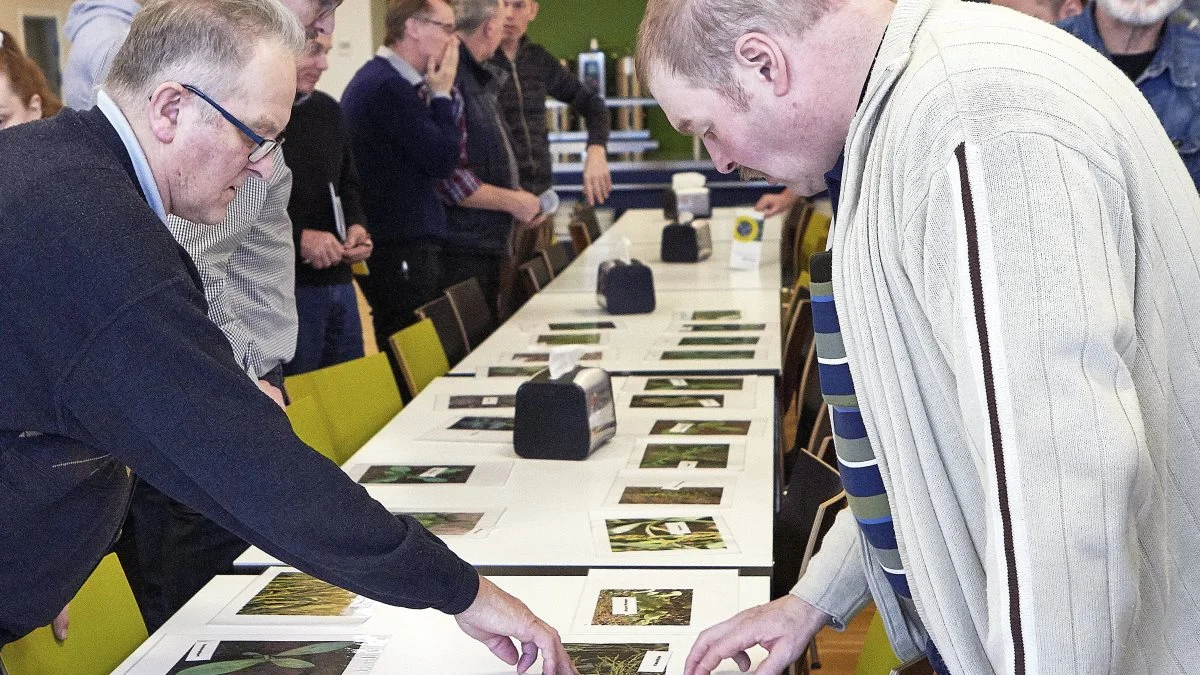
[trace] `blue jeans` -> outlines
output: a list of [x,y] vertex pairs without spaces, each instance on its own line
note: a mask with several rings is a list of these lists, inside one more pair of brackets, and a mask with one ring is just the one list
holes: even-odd
[[362,332],[353,283],[327,285],[297,285],[295,293],[298,317],[298,335],[295,356],[284,368],[285,375],[299,374],[362,357],[364,353]]

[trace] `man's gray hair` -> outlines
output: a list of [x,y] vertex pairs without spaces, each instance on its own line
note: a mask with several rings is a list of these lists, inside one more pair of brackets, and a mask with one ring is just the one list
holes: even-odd
[[760,31],[800,37],[830,10],[842,4],[843,0],[649,0],[638,34],[636,60],[639,78],[645,83],[650,84],[649,75],[656,69],[678,76],[694,87],[716,90],[741,109],[746,107],[745,95],[733,77],[734,51],[736,40],[746,33]]
[[501,0],[453,0],[452,5],[455,13],[457,30],[467,35],[472,35],[487,21],[493,17],[499,9]]
[[160,83],[171,81],[195,85],[218,100],[235,95],[239,72],[249,63],[258,47],[265,42],[299,55],[305,46],[305,32],[296,16],[277,0],[152,0],[134,17],[128,36],[115,56],[103,88],[120,101],[146,100]]

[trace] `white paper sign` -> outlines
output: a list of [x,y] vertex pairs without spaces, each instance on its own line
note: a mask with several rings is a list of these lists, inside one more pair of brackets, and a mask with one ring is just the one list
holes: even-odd
[[635,597],[612,597],[612,613],[615,615],[634,615],[638,614],[637,601]]
[[650,651],[646,653],[638,669],[638,673],[665,673],[671,652]]
[[433,478],[438,476],[446,471],[446,467],[433,467],[421,473],[420,476],[426,478]]
[[714,408],[721,407],[721,403],[714,399],[708,398],[698,399],[699,404],[703,407]]
[[678,467],[680,469],[694,469],[698,467],[698,461],[694,460],[683,460],[679,462]]
[[730,251],[729,265],[731,269],[740,270],[756,269],[760,266],[762,254],[762,244],[764,217],[762,213],[749,209],[739,211],[736,215]]
[[682,378],[670,378],[670,382],[674,387],[679,388],[685,388],[688,386],[686,380]]
[[692,533],[685,522],[672,521],[664,523],[665,528],[670,533],[674,535],[686,535]]
[[482,404],[486,406],[493,406],[497,405],[499,401],[499,397],[495,396],[486,396],[482,398]]
[[185,661],[210,661],[220,642],[219,640],[211,640],[209,641],[202,641],[196,642],[186,655]]

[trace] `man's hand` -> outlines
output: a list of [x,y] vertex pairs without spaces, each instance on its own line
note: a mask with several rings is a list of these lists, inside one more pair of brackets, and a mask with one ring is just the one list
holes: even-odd
[[367,259],[374,248],[369,234],[361,224],[351,224],[348,229],[346,241],[343,246],[343,261],[349,263],[356,263]]
[[283,395],[279,388],[276,387],[266,380],[260,379],[258,382],[259,389],[274,401],[281,408],[286,409],[286,406]]
[[589,205],[595,206],[603,203],[612,192],[612,177],[607,161],[605,147],[600,145],[588,145],[587,149],[583,172],[583,189]]
[[510,206],[508,210],[516,220],[522,223],[528,223],[532,221],[539,215],[541,208],[540,200],[538,196],[523,190],[513,190],[511,195]]
[[429,57],[427,64],[426,77],[426,82],[432,94],[449,95],[456,76],[459,58],[459,41],[456,37],[449,40],[440,58]]
[[63,642],[67,639],[69,624],[69,605],[64,607],[51,623],[52,632],[55,638],[58,642]]
[[332,233],[322,231],[306,229],[302,231],[300,240],[301,258],[315,269],[325,269],[341,262],[343,254],[343,246]]
[[[479,591],[473,604],[455,618],[463,632],[486,645],[497,657],[510,665],[516,665],[518,673],[524,674],[535,662],[540,651],[543,658],[543,674],[548,675],[577,675],[556,631],[536,617],[522,602],[497,587],[486,578],[480,577]],[[510,637],[516,638],[521,644],[520,658]]]
[[755,210],[762,212],[764,216],[769,217],[783,212],[789,209],[795,204],[798,199],[797,195],[789,189],[785,188],[783,191],[773,194],[764,194],[758,201],[755,206]]
[[793,662],[800,657],[811,638],[828,621],[828,616],[797,597],[789,594],[772,602],[746,610],[725,621],[702,632],[693,646],[685,664],[684,675],[708,675],[723,659],[732,658],[741,671],[747,671],[752,663],[745,650],[759,644],[769,651],[769,655],[759,666],[755,673],[762,675],[779,675]]

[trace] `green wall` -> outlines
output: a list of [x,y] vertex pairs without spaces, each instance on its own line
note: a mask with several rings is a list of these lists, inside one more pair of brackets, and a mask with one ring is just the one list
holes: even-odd
[[[613,91],[612,84],[616,58],[634,54],[637,29],[645,8],[645,0],[544,0],[539,3],[539,16],[529,27],[529,38],[544,45],[557,56],[570,60],[573,66],[579,52],[586,51],[591,38],[597,38],[601,49],[608,57],[609,90]],[[660,150],[649,158],[691,159],[692,139],[676,133],[658,107],[647,107],[647,126],[660,145]]]

